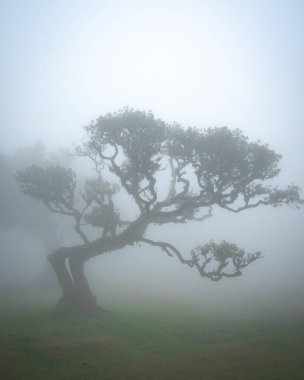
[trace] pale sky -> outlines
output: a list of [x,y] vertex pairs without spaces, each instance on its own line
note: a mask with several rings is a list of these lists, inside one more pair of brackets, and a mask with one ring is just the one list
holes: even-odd
[[191,125],[202,127],[227,125],[232,128],[240,128],[253,139],[261,138],[287,157],[290,149],[294,151],[289,158],[292,164],[299,158],[304,140],[303,124],[304,118],[304,1],[218,1],[96,1],[0,0],[0,38],[1,54],[0,69],[1,87],[0,91],[1,109],[1,150],[7,153],[21,144],[30,144],[40,139],[51,148],[59,146],[70,146],[79,139],[81,127],[101,114],[114,111],[126,105],[145,110],[151,110],[166,121],[177,121],[186,126]]

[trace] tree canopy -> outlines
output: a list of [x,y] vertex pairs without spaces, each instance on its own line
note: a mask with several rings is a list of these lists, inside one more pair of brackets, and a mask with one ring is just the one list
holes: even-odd
[[[201,276],[217,281],[224,277],[235,277],[240,275],[245,267],[261,257],[261,252],[247,253],[233,244],[224,241],[217,243],[210,241],[193,249],[190,257],[186,257],[171,243],[151,240],[147,235],[147,227],[152,224],[160,225],[172,223],[179,224],[195,221],[200,222],[212,216],[212,207],[216,206],[234,213],[265,205],[277,207],[285,204],[299,208],[302,203],[297,185],[293,185],[281,190],[270,183],[278,175],[281,156],[259,141],[251,142],[239,129],[231,130],[226,127],[201,129],[191,127],[185,128],[175,123],[170,125],[154,117],[152,113],[126,108],[117,112],[102,116],[85,127],[86,140],[76,148],[76,154],[92,162],[92,176],[81,186],[74,171],[58,166],[41,167],[33,166],[17,173],[17,179],[24,193],[43,202],[53,212],[68,215],[74,218],[76,230],[84,244],[57,250],[49,256],[63,290],[64,299],[69,287],[75,297],[75,287],[81,294],[85,281],[79,263],[107,251],[122,248],[129,244],[144,243],[159,247],[170,256],[175,256],[183,263],[197,269]],[[129,198],[127,202],[133,202],[135,211],[130,220],[122,220],[117,203],[119,193]],[[91,241],[85,232],[89,225],[100,230],[99,237]],[[63,269],[66,258],[69,262],[71,274]]]

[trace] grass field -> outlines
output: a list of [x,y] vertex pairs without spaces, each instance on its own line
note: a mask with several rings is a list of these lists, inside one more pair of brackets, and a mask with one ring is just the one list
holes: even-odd
[[208,314],[183,304],[140,300],[129,302],[112,302],[110,312],[98,317],[64,316],[52,315],[49,309],[2,310],[0,320],[0,378],[7,380],[50,380],[63,380],[67,379],[84,380],[98,379],[107,380],[147,380],[165,379],[190,380],[194,379],[215,380],[304,380],[304,321],[299,317],[282,318],[269,316],[250,318]]

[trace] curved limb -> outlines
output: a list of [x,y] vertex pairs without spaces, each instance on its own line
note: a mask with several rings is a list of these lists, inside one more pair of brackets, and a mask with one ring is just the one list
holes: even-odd
[[[212,241],[202,246],[197,247],[196,249],[192,250],[192,259],[185,259],[178,249],[171,244],[166,242],[156,241],[146,238],[137,239],[137,242],[143,242],[153,246],[156,246],[162,249],[168,256],[172,257],[176,256],[182,264],[186,264],[190,267],[196,267],[201,277],[206,277],[213,281],[218,281],[223,278],[228,278],[237,277],[241,275],[244,268],[258,259],[262,257],[262,253],[260,251],[250,254],[246,254],[244,250],[240,249],[235,245],[224,241],[218,244],[216,244]],[[232,268],[225,271],[225,269],[232,265]],[[212,269],[208,269],[210,262],[212,266]]]
[[194,264],[193,260],[190,260],[184,259],[182,255],[176,247],[169,243],[158,241],[154,241],[150,239],[145,238],[141,238],[136,240],[138,241],[136,242],[141,242],[146,243],[153,246],[156,246],[162,249],[168,256],[173,257],[174,257],[174,255],[178,258],[180,262],[189,266],[193,268]]

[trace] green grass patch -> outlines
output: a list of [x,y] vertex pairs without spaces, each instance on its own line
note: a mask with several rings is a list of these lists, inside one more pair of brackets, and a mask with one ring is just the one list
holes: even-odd
[[270,316],[251,318],[207,314],[183,304],[160,301],[140,300],[113,301],[109,300],[110,312],[97,317],[55,315],[45,309],[2,311],[0,319],[0,347],[1,375],[5,380],[33,379],[80,380],[100,379],[104,380],[197,379],[215,380],[220,379],[265,380],[304,380],[304,324],[301,318],[295,316],[285,320]]

